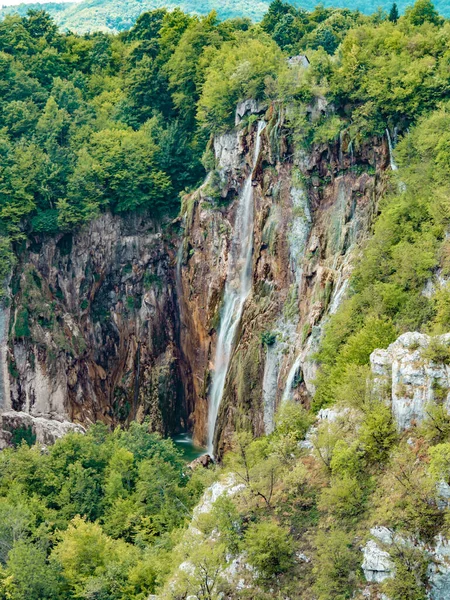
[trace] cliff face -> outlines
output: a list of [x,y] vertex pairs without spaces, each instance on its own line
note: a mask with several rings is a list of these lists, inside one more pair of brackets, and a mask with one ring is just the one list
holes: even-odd
[[174,231],[162,231],[148,218],[136,216],[125,219],[104,214],[79,233],[33,243],[22,258],[11,280],[12,306],[2,312],[2,321],[9,322],[9,343],[2,346],[4,380],[3,389],[3,408],[53,418],[66,418],[83,424],[99,420],[113,424],[123,423],[149,415],[153,429],[166,434],[181,428],[187,417],[182,374],[185,370],[179,348],[179,326],[174,274]]
[[[100,419],[113,425],[149,416],[152,428],[166,434],[192,426],[197,442],[207,442],[208,397],[214,370],[214,358],[239,196],[253,167],[253,194],[254,210],[251,288],[236,335],[217,422],[215,445],[220,456],[238,424],[250,426],[256,436],[272,430],[275,410],[283,397],[293,397],[307,404],[314,388],[315,366],[313,357],[325,319],[340,305],[360,244],[368,232],[384,183],[383,171],[390,165],[387,142],[375,138],[355,152],[344,136],[334,144],[315,145],[309,152],[294,147],[286,110],[248,102],[238,107],[235,130],[216,138],[209,153],[215,166],[201,187],[184,201],[181,230],[176,222],[162,230],[146,216],[123,218],[104,214],[79,233],[32,243],[25,251],[11,279],[12,304],[0,314],[2,410],[24,411],[35,416],[69,419],[84,424]],[[264,120],[259,157],[255,157],[256,121]],[[312,118],[318,118],[327,108],[321,101],[311,108]]]
[[[238,199],[252,163],[256,128],[255,120],[266,119],[266,127],[262,134],[262,148],[254,175],[254,239],[252,269],[252,290],[245,304],[233,351],[218,418],[215,441],[219,454],[224,450],[237,424],[247,422],[256,435],[272,431],[274,410],[283,397],[295,397],[307,403],[313,388],[315,366],[312,357],[320,335],[321,327],[328,314],[336,309],[345,291],[358,246],[368,232],[378,200],[384,189],[383,170],[389,165],[388,148],[378,139],[353,154],[344,139],[332,146],[316,146],[311,153],[295,150],[290,140],[291,132],[286,125],[286,113],[275,108],[264,111],[256,105],[248,104],[237,111],[237,122],[246,113],[254,113],[245,126],[241,121],[235,131],[217,138],[214,143],[216,170],[211,173],[202,187],[186,201],[184,209],[185,233],[179,268],[181,296],[181,343],[192,372],[195,433],[198,440],[204,443],[208,393],[214,366],[213,361]],[[313,108],[320,113],[321,106]]]

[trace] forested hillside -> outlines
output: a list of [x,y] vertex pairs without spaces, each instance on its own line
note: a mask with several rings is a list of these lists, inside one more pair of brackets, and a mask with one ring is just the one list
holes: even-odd
[[[171,10],[178,8],[187,14],[206,15],[213,10],[217,12],[219,19],[248,18],[259,22],[264,16],[270,4],[270,0],[246,0],[238,4],[232,0],[143,0],[138,1],[128,0],[117,2],[110,0],[82,0],[81,2],[60,4],[56,3],[44,3],[43,8],[54,17],[61,28],[81,33],[93,31],[103,31],[107,32],[122,31],[131,27],[143,12],[164,8]],[[390,0],[325,0],[317,4],[327,8],[340,8],[353,10],[368,15],[372,14],[381,9],[389,13],[392,5]],[[9,6],[2,9],[0,15],[15,13],[24,16],[30,5],[25,3],[17,6]],[[441,15],[450,16],[450,3],[446,0],[437,0],[434,4]],[[301,10],[310,11],[313,5],[307,0],[292,0],[291,5]],[[399,0],[397,4],[399,10],[402,14],[410,3],[406,0]],[[32,5],[33,9],[40,5]]]
[[[228,20],[160,9],[141,15],[133,27],[118,34],[62,32],[44,11],[8,16],[0,23],[0,274],[3,279],[1,360],[16,401],[10,412],[21,417],[37,407],[24,391],[27,376],[44,389],[67,359],[67,402],[81,409],[87,400],[74,392],[79,372],[89,381],[108,379],[98,340],[105,329],[112,356],[135,344],[115,373],[102,424],[85,418],[86,434],[71,432],[54,444],[39,444],[33,427],[10,427],[0,457],[0,600],[292,599],[305,600],[385,599],[396,600],[443,600],[450,596],[450,338],[450,237],[450,24],[428,0],[417,0],[401,17],[395,9],[366,16],[354,10],[318,7],[309,12],[275,0],[258,25],[241,12]],[[163,346],[180,344],[196,377],[185,392],[206,399],[214,369],[208,337],[216,342],[229,264],[235,230],[244,219],[235,206],[244,197],[252,203],[251,250],[234,262],[249,265],[250,285],[236,328],[235,362],[231,360],[213,446],[219,464],[188,466],[172,442],[161,438],[167,406],[157,415],[142,371],[155,369],[162,388],[171,376],[145,360],[145,352]],[[267,366],[275,348],[281,361],[294,354],[290,372],[275,373],[275,394],[268,419],[263,412]],[[107,282],[103,262],[95,271],[96,247],[119,221],[117,246],[105,246],[113,277]],[[172,331],[169,311],[158,313],[158,300],[167,288],[178,311]],[[155,241],[167,245],[163,259],[146,250]],[[138,342],[134,327],[144,321],[153,323]],[[202,404],[195,415],[199,431],[208,419]],[[208,318],[196,312],[207,297]],[[77,284],[84,294],[82,302],[73,301]],[[52,422],[48,415],[36,415],[37,424]],[[84,251],[92,262],[77,262]],[[272,312],[282,296],[281,314]],[[195,369],[204,346],[206,359]],[[1,397],[2,414],[10,398]],[[155,315],[164,323],[153,328]]]
[[[82,37],[75,34],[61,34],[46,13],[32,10],[27,17],[9,16],[0,24],[0,46],[3,58],[2,110],[0,120],[3,142],[1,205],[3,272],[7,270],[10,242],[19,243],[28,235],[70,231],[107,209],[122,212],[144,209],[154,214],[176,214],[179,207],[178,194],[195,186],[205,174],[201,161],[211,131],[222,130],[233,122],[236,102],[241,98],[254,95],[288,100],[299,94],[311,95],[331,69],[333,92],[338,99],[346,93],[347,75],[335,70],[328,56],[334,52],[350,27],[365,23],[368,28],[359,30],[370,44],[382,44],[385,35],[397,35],[395,25],[386,20],[381,29],[370,29],[379,17],[364,17],[356,12],[319,9],[305,15],[287,4],[275,4],[258,28],[245,19],[220,22],[214,12],[203,18],[189,16],[180,11],[167,12],[163,9],[142,16],[134,28],[118,37],[99,33]],[[383,130],[387,116],[395,117],[396,108],[377,93],[377,101],[369,101],[365,132]],[[310,81],[295,80],[282,52],[293,54],[307,49],[316,68],[311,69]],[[436,62],[436,76],[422,75],[439,92],[443,85]],[[418,105],[415,99],[410,99],[416,113],[435,98],[433,94]],[[402,70],[417,68],[409,57]],[[273,80],[273,90],[265,91],[266,78]],[[391,77],[402,77],[393,64]],[[285,18],[291,25],[287,28],[277,26]],[[339,126],[340,120],[334,116],[330,126]],[[248,65],[248,70],[239,70],[242,60]],[[440,47],[429,50],[439,58]],[[393,94],[385,82],[386,95]],[[407,32],[401,38],[407,44]],[[420,80],[409,84],[418,87]],[[438,16],[429,17],[439,23]]]

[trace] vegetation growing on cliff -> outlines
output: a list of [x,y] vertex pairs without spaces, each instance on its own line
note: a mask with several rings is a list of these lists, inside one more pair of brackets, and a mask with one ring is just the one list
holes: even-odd
[[[202,178],[201,158],[210,133],[224,130],[233,122],[235,104],[250,95],[266,104],[281,101],[291,106],[285,132],[295,157],[312,144],[334,143],[341,132],[355,145],[390,128],[406,133],[394,156],[401,166],[380,206],[373,233],[353,277],[350,297],[329,323],[318,357],[321,367],[313,409],[337,402],[340,411],[312,425],[316,416],[289,402],[280,409],[273,434],[254,441],[246,431],[238,431],[221,473],[232,473],[237,489],[232,497],[224,496],[185,531],[203,489],[218,472],[189,472],[170,443],[148,434],[144,424],[111,433],[96,424],[85,437],[72,433],[46,451],[26,445],[34,441],[28,430],[15,437],[18,448],[0,453],[0,597],[5,600],[62,599],[145,599],[155,591],[167,598],[269,598],[280,597],[327,600],[362,597],[361,549],[371,525],[385,524],[407,538],[430,542],[438,532],[448,533],[449,508],[440,506],[437,483],[450,481],[449,417],[438,405],[423,426],[411,429],[406,440],[397,431],[381,390],[374,395],[367,363],[372,349],[387,346],[400,332],[414,328],[438,333],[449,329],[450,297],[446,286],[425,287],[435,273],[438,283],[448,276],[449,165],[448,132],[450,125],[448,61],[450,27],[426,0],[420,0],[403,17],[323,9],[305,13],[276,0],[259,27],[244,19],[219,22],[214,12],[203,19],[161,9],[142,16],[131,30],[118,36],[61,34],[45,14],[33,11],[27,18],[11,17],[0,24],[1,110],[0,220],[4,261],[14,260],[9,243],[19,252],[24,241],[79,228],[102,210],[120,212],[144,210],[160,218],[176,213],[179,193]],[[415,548],[396,547],[397,576],[382,587],[392,600],[424,599],[427,583],[426,556]],[[25,345],[30,337],[29,316],[42,301],[39,277],[26,271],[22,279],[23,306],[12,332]],[[239,392],[246,401],[262,348],[257,337],[251,365],[240,364]],[[230,587],[228,569],[236,560],[247,565],[242,587]],[[319,97],[329,107],[314,121],[307,109]],[[306,53],[311,66],[287,64],[288,54]],[[43,329],[50,328],[54,314],[39,311]],[[448,353],[436,346],[430,352],[448,362]],[[270,346],[273,335],[267,331],[261,341]],[[126,296],[129,310],[134,309],[134,297]]]

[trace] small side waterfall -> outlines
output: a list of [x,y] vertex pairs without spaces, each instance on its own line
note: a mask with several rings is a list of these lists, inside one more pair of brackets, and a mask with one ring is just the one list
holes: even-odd
[[282,401],[283,403],[289,400],[291,392],[293,388],[295,379],[299,369],[301,365],[302,356],[303,355],[299,354],[296,359],[291,368],[288,374],[285,386],[282,397]]
[[386,132],[388,143],[390,160],[390,164],[391,168],[393,171],[397,171],[398,167],[396,163],[395,162],[393,155],[393,146],[389,130],[390,129],[386,128]]
[[10,409],[9,379],[8,360],[8,338],[9,326],[10,310],[3,299],[0,303],[0,412]]
[[184,251],[183,238],[177,251],[176,258],[175,280],[178,299],[180,311],[180,318],[181,316],[181,304],[180,304],[183,291],[182,286],[182,270]]
[[217,342],[214,365],[214,373],[209,401],[208,422],[208,452],[213,456],[214,436],[216,423],[232,352],[236,331],[240,322],[245,302],[251,290],[252,280],[253,224],[253,178],[260,152],[261,144],[261,134],[265,126],[265,121],[260,121],[258,126],[252,170],[246,181],[239,199],[232,243],[230,252],[223,304]]
[[[263,384],[263,400],[265,433],[270,434],[274,428],[274,418],[277,400],[280,369],[281,362],[292,347],[296,345],[298,338],[296,331],[299,317],[283,314],[278,320],[273,331],[277,337],[275,343],[267,348]],[[293,216],[290,230],[287,237],[289,244],[289,250],[292,273],[295,279],[294,285],[298,294],[301,292],[303,275],[303,264],[312,223],[312,216],[306,191],[300,185],[291,189],[291,196],[293,211]],[[290,385],[292,386],[295,375],[294,371]],[[282,401],[286,398],[283,394]]]

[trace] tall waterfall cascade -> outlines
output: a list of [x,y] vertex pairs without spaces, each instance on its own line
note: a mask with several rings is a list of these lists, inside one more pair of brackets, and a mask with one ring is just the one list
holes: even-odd
[[253,223],[253,178],[261,148],[261,134],[265,127],[265,121],[259,121],[258,126],[252,168],[251,172],[246,180],[239,200],[230,254],[222,309],[217,342],[214,365],[214,372],[209,400],[208,421],[208,452],[213,456],[214,436],[219,409],[222,398],[237,329],[241,319],[245,302],[251,290],[252,282]]

